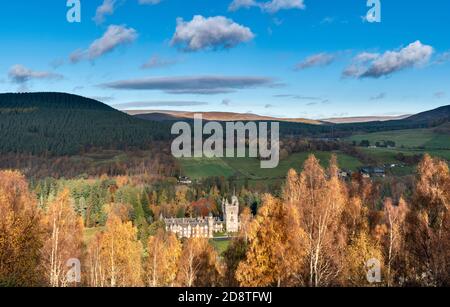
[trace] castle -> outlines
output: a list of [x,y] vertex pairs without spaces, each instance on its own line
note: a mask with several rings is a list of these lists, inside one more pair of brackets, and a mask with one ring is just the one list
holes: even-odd
[[222,205],[223,219],[215,218],[211,215],[206,218],[163,218],[166,226],[166,231],[175,233],[178,237],[183,238],[199,237],[206,238],[214,238],[214,233],[227,231],[228,233],[239,232],[239,202],[237,197],[233,195],[231,205],[226,198],[222,200]]

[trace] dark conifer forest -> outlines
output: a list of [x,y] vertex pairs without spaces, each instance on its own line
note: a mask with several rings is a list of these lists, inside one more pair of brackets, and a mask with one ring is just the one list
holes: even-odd
[[126,150],[135,148],[144,150],[152,141],[168,139],[170,130],[165,124],[141,120],[130,116],[102,103],[95,100],[75,95],[60,93],[27,93],[11,94],[0,94],[0,153],[23,153],[35,155],[55,156],[72,155],[95,148]]

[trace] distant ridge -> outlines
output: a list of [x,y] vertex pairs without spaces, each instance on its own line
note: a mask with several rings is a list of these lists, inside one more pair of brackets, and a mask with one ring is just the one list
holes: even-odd
[[435,109],[423,112],[408,117],[405,119],[412,121],[449,121],[450,119],[450,105],[446,105],[448,106],[443,106]]
[[201,113],[204,120],[217,121],[275,121],[297,123],[313,124],[318,125],[323,124],[323,122],[318,120],[299,118],[282,118],[266,116],[249,113],[218,112],[198,112],[176,111],[172,111],[160,110],[156,111],[142,110],[125,110],[126,113],[142,119],[162,121],[166,120],[193,119],[195,113],[196,114]]
[[371,122],[384,121],[397,120],[401,120],[407,118],[411,116],[409,113],[408,115],[392,116],[370,116],[350,117],[346,117],[332,118],[322,119],[322,121],[330,123],[338,124],[343,123],[362,123]]
[[429,123],[440,122],[445,122],[450,120],[450,105],[437,108],[432,110],[419,113],[414,115],[408,114],[396,116],[368,116],[346,117],[329,118],[317,120],[302,118],[286,118],[266,116],[249,113],[217,112],[195,112],[183,111],[161,110],[124,110],[124,112],[135,117],[147,120],[160,121],[170,121],[182,119],[192,119],[195,113],[201,113],[204,120],[225,121],[275,121],[291,123],[297,123],[317,125],[344,124],[375,124],[384,122],[389,123],[397,122],[420,123],[431,122]]

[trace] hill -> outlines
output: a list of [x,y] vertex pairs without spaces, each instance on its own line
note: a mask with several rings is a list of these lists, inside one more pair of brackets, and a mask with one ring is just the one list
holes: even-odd
[[264,116],[250,113],[217,112],[196,112],[174,111],[166,111],[130,110],[128,111],[123,111],[138,118],[149,120],[158,120],[162,121],[167,120],[193,119],[195,113],[196,114],[201,113],[204,120],[213,121],[274,121],[298,123],[315,124],[315,125],[323,123],[317,120],[300,118],[281,118],[268,116]]
[[348,117],[332,118],[322,119],[322,121],[329,123],[339,124],[342,123],[357,123],[374,122],[381,121],[400,120],[408,117],[412,115],[403,115],[399,116],[370,116],[352,117]]
[[448,106],[443,106],[432,110],[419,113],[415,115],[410,116],[405,120],[414,121],[420,121],[437,122],[444,123],[449,121],[450,119],[450,105],[446,105]]
[[[312,120],[297,118],[278,118],[245,113],[217,112],[200,112],[203,116],[204,120],[229,121],[275,121],[280,122],[280,134],[283,136],[291,136],[337,138],[341,138],[356,134],[387,131],[428,128],[440,126],[449,121],[450,117],[447,116],[450,106],[445,106],[437,109],[417,114],[412,116],[386,117],[368,117],[346,118],[323,120]],[[158,111],[132,110],[125,112],[138,118],[151,121],[168,122],[178,120],[184,120],[191,121],[195,112],[177,111]]]
[[[194,112],[154,111],[147,113],[140,111],[127,111],[135,116],[126,114],[96,100],[65,93],[8,93],[0,95],[0,153],[22,153],[51,156],[71,155],[88,151],[93,148],[119,150],[134,149],[146,149],[154,140],[166,140],[170,138],[170,121],[184,119],[191,120]],[[233,121],[280,121],[280,134],[290,136],[297,135],[308,137],[343,137],[360,133],[425,128],[441,126],[450,120],[450,106],[445,106],[433,110],[414,115],[404,119],[355,123],[344,123],[336,124],[320,121],[295,118],[277,118],[246,113],[216,112],[203,112],[204,120]]]
[[94,148],[113,149],[144,148],[152,141],[167,138],[170,130],[160,123],[141,120],[114,109],[98,101],[71,94],[61,93],[12,93],[0,94],[0,153],[27,153],[37,155],[57,156],[75,154]]

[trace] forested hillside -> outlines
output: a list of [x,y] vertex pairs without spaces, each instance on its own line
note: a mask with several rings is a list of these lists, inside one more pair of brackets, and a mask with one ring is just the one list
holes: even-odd
[[112,149],[129,149],[133,148],[144,149],[153,141],[167,138],[171,130],[163,124],[141,120],[118,111],[98,101],[71,94],[59,93],[20,93],[16,94],[0,94],[0,153],[27,153],[35,155],[58,156],[76,154],[93,148]]

